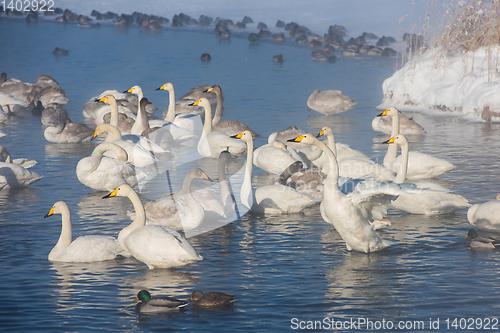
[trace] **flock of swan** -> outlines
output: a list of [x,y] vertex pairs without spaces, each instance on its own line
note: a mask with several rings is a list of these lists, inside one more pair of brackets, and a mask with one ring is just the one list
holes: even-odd
[[[176,102],[173,83],[168,82],[157,88],[169,92],[169,106],[160,119],[153,116],[157,108],[150,103],[138,85],[124,91],[106,91],[90,100],[83,109],[84,116],[96,127],[72,122],[64,112],[65,93],[51,77],[40,76],[33,85],[2,75],[3,81],[0,85],[0,101],[5,118],[27,109],[41,113],[45,139],[61,144],[87,142],[105,134],[105,140],[96,146],[90,155],[80,160],[75,168],[78,181],[93,190],[107,192],[106,199],[121,196],[129,198],[133,208],[128,214],[133,221],[115,237],[90,235],[72,239],[70,210],[64,201],[56,202],[45,217],[60,214],[62,218],[61,236],[47,258],[52,261],[83,262],[111,260],[119,256],[131,256],[146,264],[150,269],[181,266],[204,259],[182,234],[212,222],[230,218],[235,214],[238,201],[252,212],[262,214],[278,214],[299,213],[310,207],[318,206],[324,220],[335,228],[344,241],[348,250],[368,253],[388,248],[394,242],[380,237],[376,230],[392,225],[386,214],[390,208],[413,214],[436,215],[468,209],[468,221],[482,232],[500,230],[500,200],[470,206],[467,199],[430,180],[453,170],[455,166],[442,158],[409,150],[406,134],[423,133],[422,127],[391,106],[372,121],[373,129],[392,135],[385,143],[388,147],[382,166],[363,153],[335,141],[333,130],[325,125],[316,136],[293,127],[269,135],[267,144],[254,149],[254,139],[259,136],[246,125],[236,120],[223,120],[223,93],[219,85],[197,87]],[[193,179],[201,179],[209,184],[214,182],[201,168],[194,168],[186,174],[181,191],[167,194],[144,204],[134,188],[160,164],[159,157],[170,156],[172,147],[196,150],[200,157],[218,159],[218,189],[192,190]],[[25,159],[13,159],[1,145],[0,182],[3,188],[28,186],[44,177],[29,170],[37,162]],[[245,155],[243,183],[232,194],[225,166],[233,158]],[[275,175],[270,184],[254,188],[252,176],[254,166]],[[468,236],[472,238],[471,246],[497,247],[496,239],[470,231]],[[336,97],[330,101],[329,110],[346,110],[346,102],[333,93]],[[319,95],[316,91],[308,102]]]

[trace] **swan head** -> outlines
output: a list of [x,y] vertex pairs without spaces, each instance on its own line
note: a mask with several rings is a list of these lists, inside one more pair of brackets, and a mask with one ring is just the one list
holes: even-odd
[[407,138],[403,135],[401,134],[399,134],[395,136],[390,138],[389,140],[383,142],[383,144],[388,144],[395,143],[399,145],[403,145],[408,144]]
[[109,198],[119,196],[125,197],[129,196],[130,193],[135,192],[128,184],[122,184],[110,193],[102,198]]
[[378,115],[378,117],[385,116],[389,116],[393,117],[397,115],[399,111],[394,107],[391,106]]
[[189,171],[188,175],[189,175],[194,178],[204,179],[209,181],[212,182],[214,181],[201,169],[199,168],[193,168],[193,169]]
[[218,85],[213,85],[213,86],[204,91],[205,92],[213,92],[217,94],[220,94],[222,91],[220,86]]
[[155,90],[165,90],[169,91],[169,92],[174,90],[173,84],[169,82],[168,82],[164,84]]
[[65,202],[63,201],[57,201],[50,210],[44,217],[45,218],[46,218],[55,214],[62,214],[63,211],[67,211],[69,210]]
[[203,98],[200,99],[191,104],[188,105],[193,106],[200,106],[205,108],[210,107],[210,101],[209,103],[208,99],[203,97]]
[[292,139],[287,140],[287,142],[300,142],[306,144],[313,145],[317,140],[315,136],[309,133],[307,133]]
[[127,90],[123,91],[123,93],[132,93],[137,94],[141,92],[142,94],[142,90],[139,85],[134,85],[134,86]]
[[333,132],[331,128],[327,126],[324,126],[316,136],[318,138],[322,136],[327,136],[333,134]]
[[139,300],[146,303],[147,301],[148,303],[151,299],[152,298],[150,293],[146,290],[142,290],[138,292],[137,297],[130,303],[134,303],[139,301]]
[[93,140],[99,136],[100,135],[108,131],[107,125],[110,126],[107,124],[98,124],[96,128],[92,137],[91,136],[91,140]]
[[98,102],[102,102],[108,104],[116,103],[116,98],[112,95],[107,95],[103,97],[99,99],[98,98]]
[[244,131],[236,135],[231,136],[230,138],[235,138],[240,139],[246,143],[247,143],[253,140],[253,138],[251,132],[247,130]]

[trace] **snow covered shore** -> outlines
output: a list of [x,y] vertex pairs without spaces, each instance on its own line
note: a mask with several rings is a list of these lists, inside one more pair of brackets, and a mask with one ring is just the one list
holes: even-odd
[[500,56],[500,47],[482,48],[464,53],[451,55],[445,54],[440,49],[432,49],[411,59],[406,65],[383,82],[383,89],[384,97],[379,109],[384,109],[392,105],[403,111],[424,111],[438,110],[462,116],[470,120],[500,122],[500,74],[499,70]]

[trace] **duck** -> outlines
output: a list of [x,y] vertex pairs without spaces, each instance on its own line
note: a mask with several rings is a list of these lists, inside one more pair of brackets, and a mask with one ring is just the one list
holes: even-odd
[[[395,177],[395,173],[381,165],[378,164],[368,158],[365,157],[359,156],[347,156],[337,160],[337,164],[340,176],[355,179],[365,179],[369,178],[378,181],[394,181]],[[334,154],[339,152],[336,149],[337,146],[334,139],[332,130],[322,129],[318,135],[321,136],[328,135],[328,147],[332,150]],[[323,164],[322,172],[329,173],[329,164]]]
[[358,103],[351,98],[345,95],[339,90],[328,90],[320,92],[320,90],[315,90],[309,97],[307,101],[308,108],[326,115],[331,115],[341,113],[349,110],[355,107]]
[[216,94],[217,107],[214,116],[212,120],[212,130],[224,133],[230,135],[235,135],[244,131],[249,130],[252,134],[254,140],[260,136],[256,133],[245,124],[239,121],[235,120],[221,120],[222,116],[223,108],[223,103],[222,90],[219,85],[214,85],[206,90],[208,92],[212,92]]
[[73,143],[90,142],[95,130],[82,123],[77,123],[72,121],[67,117],[66,119],[53,126],[48,126],[44,131],[44,136],[47,141],[55,143]]
[[[315,145],[322,149],[329,159],[330,169],[324,184],[323,195],[323,199],[320,205],[320,209],[321,215],[325,221],[333,225],[344,241],[348,251],[355,251],[368,253],[382,250],[392,245],[394,242],[382,238],[375,232],[374,227],[369,221],[366,215],[368,209],[364,210],[360,209],[357,202],[350,197],[341,192],[338,185],[339,172],[336,158],[331,149],[311,134],[307,133],[292,140],[306,144]],[[385,186],[388,192],[384,195],[391,197],[400,193],[395,187]],[[357,197],[357,201],[365,201],[367,198]]]
[[242,140],[247,146],[247,154],[244,177],[240,192],[240,201],[246,208],[255,213],[272,214],[277,214],[300,213],[306,208],[316,204],[318,201],[306,194],[298,191],[290,187],[282,185],[270,185],[259,187],[253,191],[252,184],[253,154],[253,138],[251,132],[244,131],[232,137]]
[[209,101],[205,98],[201,98],[193,103],[193,105],[199,105],[203,107],[205,111],[205,119],[203,128],[203,132],[199,140],[197,148],[198,148],[198,152],[201,156],[206,157],[218,158],[218,157],[222,151],[227,150],[232,154],[236,156],[242,155],[247,150],[247,146],[242,142],[233,138],[226,134],[219,132],[212,132],[211,115],[211,107]]
[[226,294],[222,292],[208,292],[204,293],[199,290],[193,291],[191,297],[186,302],[192,302],[193,306],[196,307],[210,308],[231,306],[238,299],[234,297],[236,296]]
[[[189,135],[201,136],[203,128],[202,120],[200,116],[196,114],[182,113],[176,114],[175,91],[173,84],[169,82],[167,82],[155,90],[165,90],[169,92],[169,105],[167,110],[163,117],[165,121],[185,130],[189,131]],[[187,133],[184,135],[188,135]]]
[[[127,153],[127,161],[133,165],[139,167],[144,167],[151,164],[159,162],[154,153],[147,149],[142,145],[140,141],[136,143],[129,141],[123,140],[119,129],[112,125],[108,124],[99,124],[96,128],[90,140],[93,140],[103,133],[108,133],[105,142],[109,142],[119,146],[124,149]],[[110,156],[108,153],[106,156]]]
[[46,218],[55,214],[61,214],[62,218],[62,225],[60,237],[57,243],[50,252],[48,256],[48,261],[65,262],[95,262],[115,259],[119,255],[123,252],[123,251],[116,238],[110,236],[92,235],[81,236],[72,241],[72,228],[71,213],[67,205],[64,201],[58,201],[52,207],[48,213],[43,217]]
[[131,302],[134,303],[140,301],[135,308],[136,313],[159,313],[175,311],[180,309],[188,305],[188,302],[179,300],[171,297],[162,296],[158,297],[152,297],[149,291],[145,290],[138,291],[138,293],[136,298]]
[[102,198],[110,198],[119,196],[124,197],[128,197],[132,203],[135,211],[135,218],[133,222],[119,232],[118,241],[124,250],[125,250],[138,260],[146,264],[149,269],[177,267],[192,263],[203,259],[185,237],[173,229],[158,225],[145,225],[146,219],[146,215],[141,200],[135,191],[127,184],[123,184]]
[[[390,107],[381,113],[376,116],[372,121],[372,127],[374,131],[380,132],[394,136],[400,133],[406,135],[422,135],[426,133],[423,127],[410,117],[400,112],[393,116],[390,115],[394,113],[392,112],[399,111],[394,107]],[[397,127],[397,132],[394,131]],[[387,115],[390,117],[385,117]]]
[[[204,171],[199,168],[192,168],[186,175],[183,182],[182,190],[172,196],[170,194],[166,194],[157,200],[148,202],[144,206],[146,214],[146,225],[163,225],[178,231],[183,231],[195,229],[202,223],[205,216],[205,211],[203,206],[195,198],[191,187],[193,180],[198,178],[213,181],[208,177]],[[129,216],[134,218],[135,214],[131,213]]]
[[[119,146],[110,142],[97,145],[90,156],[81,159],[76,166],[76,172],[78,180],[87,187],[100,191],[111,191],[121,184],[126,183],[134,187],[138,185],[138,178],[136,174],[136,168],[131,164],[127,162],[127,152]],[[102,156],[107,151],[112,151],[118,158]]]
[[436,183],[428,181],[422,181],[411,183],[405,183],[406,179],[406,173],[408,162],[408,155],[409,151],[408,142],[404,135],[399,134],[384,142],[385,144],[397,143],[401,148],[402,162],[394,182],[399,184],[403,191],[396,200],[392,201],[391,207],[414,214],[433,215],[452,213],[462,209],[466,209],[471,206],[466,198],[451,191],[445,187]]
[[471,239],[469,244],[471,248],[500,248],[500,234],[495,234],[496,238],[491,233],[487,233],[483,230],[481,233],[474,229],[469,229],[466,237]]
[[[457,167],[446,160],[427,154],[413,151],[409,152],[408,159],[407,173],[406,177],[409,181],[434,178],[449,172]],[[396,157],[397,153],[397,145],[391,145],[389,146],[383,162],[384,166],[392,171],[396,172],[400,169],[400,165],[402,158],[401,156]],[[399,112],[395,107],[390,107],[378,116],[390,116],[393,120],[393,127],[391,136],[394,137],[399,133]]]
[[467,214],[467,218],[470,224],[475,227],[482,230],[489,230],[500,231],[500,193],[496,195],[496,200],[490,201],[480,204],[475,204],[471,206],[468,210]]

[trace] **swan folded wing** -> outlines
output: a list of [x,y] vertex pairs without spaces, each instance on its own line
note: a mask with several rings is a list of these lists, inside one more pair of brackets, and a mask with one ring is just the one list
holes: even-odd
[[85,236],[81,236],[74,240],[62,254],[53,258],[49,255],[49,260],[55,261],[72,262],[91,262],[109,260],[115,259],[115,257],[123,252],[122,248],[114,237],[95,235],[87,235]]

